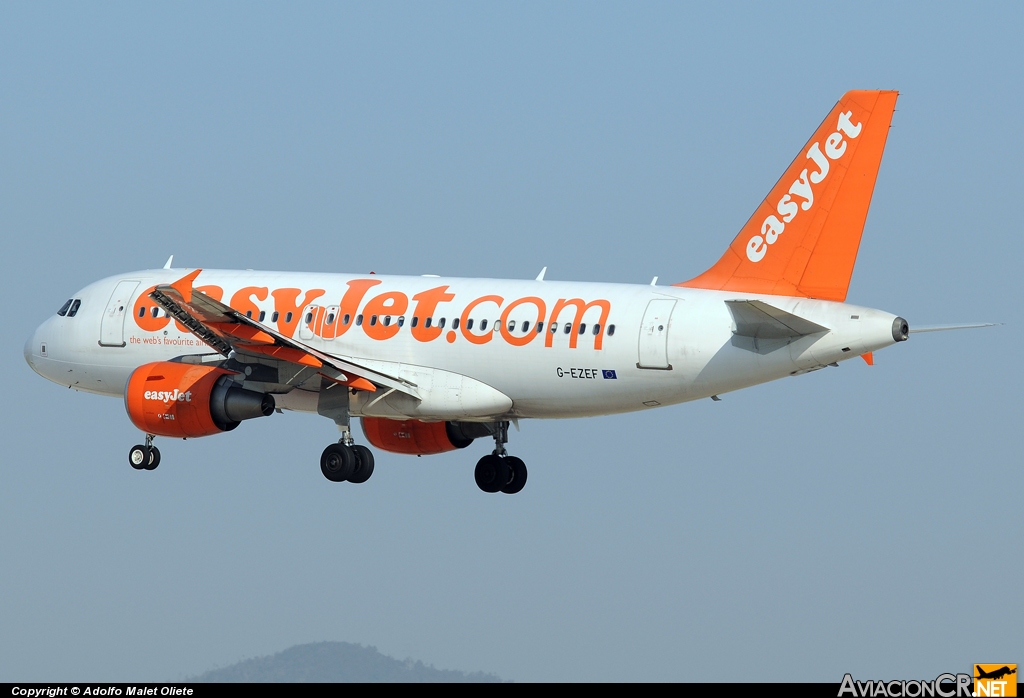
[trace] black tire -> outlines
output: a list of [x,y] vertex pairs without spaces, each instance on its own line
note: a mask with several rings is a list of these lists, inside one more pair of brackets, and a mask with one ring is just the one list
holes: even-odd
[[144,469],[151,471],[156,469],[160,463],[161,457],[160,450],[154,446],[149,449],[149,455],[147,462],[144,466]]
[[128,457],[129,464],[136,470],[143,470],[149,461],[149,456],[148,449],[143,445],[135,445],[130,449]]
[[321,469],[324,476],[332,482],[343,482],[350,477],[354,469],[354,456],[350,448],[341,444],[330,444],[323,452],[321,458]]
[[527,469],[525,463],[517,457],[509,456],[505,460],[510,470],[510,480],[501,488],[501,492],[507,494],[515,494],[521,491],[525,485],[527,480]]
[[505,459],[494,454],[490,454],[480,459],[476,465],[475,474],[476,483],[481,490],[488,493],[497,493],[509,480],[509,467]]
[[367,447],[360,445],[351,446],[354,457],[354,468],[353,473],[349,476],[348,481],[355,484],[360,484],[364,483],[372,476],[374,468],[374,458],[373,454]]

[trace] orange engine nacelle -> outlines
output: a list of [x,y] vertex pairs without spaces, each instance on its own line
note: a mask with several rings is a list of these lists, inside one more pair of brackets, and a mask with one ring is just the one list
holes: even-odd
[[169,362],[156,362],[140,366],[130,375],[125,394],[125,407],[134,425],[146,433],[160,436],[180,438],[206,436],[234,429],[242,420],[273,414],[274,400],[271,395],[239,388],[231,377],[234,372],[216,367]]
[[474,439],[465,437],[449,422],[424,422],[416,420],[395,420],[384,418],[362,417],[362,427],[367,440],[377,448],[394,453],[424,455],[430,455],[467,447]]

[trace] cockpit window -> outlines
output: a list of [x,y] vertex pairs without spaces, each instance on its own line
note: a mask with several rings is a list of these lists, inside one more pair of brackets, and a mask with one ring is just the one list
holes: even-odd
[[69,310],[67,312],[67,317],[74,317],[77,313],[80,307],[81,303],[80,299],[74,299]]
[[72,299],[68,299],[61,307],[57,312],[57,316],[65,316],[69,309],[72,303]]

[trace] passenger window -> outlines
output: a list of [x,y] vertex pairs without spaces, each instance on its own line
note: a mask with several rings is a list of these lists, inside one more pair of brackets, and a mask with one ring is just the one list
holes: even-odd
[[615,332],[615,326],[616,325],[612,324],[608,326],[607,331],[607,335],[609,336],[613,336]]
[[550,328],[550,333],[554,335],[557,331],[557,323],[551,323]]
[[495,332],[499,332],[500,330],[500,319],[494,321],[493,327],[493,331]]
[[279,312],[275,310],[272,314],[271,318],[271,322],[275,324],[278,320],[279,318]]
[[460,318],[454,318],[452,324],[452,329],[456,331],[459,327],[460,322]]
[[601,326],[599,323],[593,326],[593,335],[597,336],[598,335],[600,334]]
[[568,335],[569,334],[571,333],[572,325],[572,323],[566,323],[564,327],[564,334]]
[[530,325],[529,321],[524,321],[522,325],[522,332],[526,333],[527,332],[529,331],[529,327]]
[[[246,317],[249,319],[253,318],[252,317],[252,312],[253,311],[250,310],[246,311]],[[307,318],[307,323],[309,320],[309,318]]]
[[427,317],[425,320],[424,324],[424,328],[430,328],[432,323],[432,317]]
[[468,330],[472,330],[474,322],[472,318],[471,318],[467,320],[466,325],[466,329]]
[[397,323],[398,327],[403,327],[404,325],[405,320],[404,316],[399,316],[397,320]]
[[335,318],[335,314],[333,312],[328,314],[327,321],[327,325],[332,325],[334,322]]
[[391,322],[391,316],[385,316],[383,320],[383,325],[385,326],[389,326]]
[[[72,303],[72,299],[68,299],[58,311],[57,314],[62,317],[65,316]],[[145,312],[144,308],[140,308],[140,317],[144,316]]]
[[417,327],[418,323],[418,316],[413,316],[411,324],[412,329],[413,328]]
[[508,328],[509,332],[511,332],[515,330],[516,323],[513,319],[508,322]]
[[[308,312],[305,317],[305,321],[307,324],[311,322],[313,318],[313,314],[312,312]],[[251,317],[251,312],[250,315]]]
[[155,306],[151,308],[151,314],[154,319],[158,317],[159,313],[159,308]]
[[80,299],[74,299],[70,308],[67,314],[67,317],[74,317],[77,313],[80,307],[81,303]]
[[[146,313],[145,307],[140,307],[138,314],[139,318],[144,318]],[[61,309],[64,312],[59,312],[58,314],[63,316],[67,311],[67,307]],[[67,304],[68,308],[71,303],[70,299]]]
[[442,329],[445,327],[446,320],[445,318],[441,318],[438,323],[438,327]]
[[342,324],[346,325],[350,325],[351,318],[350,314],[345,314],[342,320]]
[[287,323],[291,323],[293,317],[293,313],[292,312],[288,312],[287,314],[286,312],[285,322]]
[[579,327],[578,334],[581,335],[585,334],[586,329],[586,325],[585,323],[581,323]]
[[370,321],[370,326],[375,326],[377,323],[378,316],[376,315],[372,315]]
[[543,332],[543,328],[544,324],[543,322],[538,322],[535,329],[536,333],[539,334]]
[[265,311],[260,310],[258,318],[259,322],[264,322],[266,313],[265,312]]
[[488,324],[488,320],[484,319],[481,322],[480,327],[481,331],[483,331],[487,329]]
[[357,326],[361,326],[363,321],[363,316],[364,315],[360,314],[356,316],[356,324]]

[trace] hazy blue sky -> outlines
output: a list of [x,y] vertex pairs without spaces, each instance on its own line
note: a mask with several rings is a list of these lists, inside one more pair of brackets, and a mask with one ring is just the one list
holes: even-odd
[[[1024,662],[1021,364],[1024,161],[1024,7],[1019,3],[604,4],[600,3],[57,4],[0,2],[0,287],[6,315],[1,347],[11,372],[0,413],[0,680],[169,680],[299,643],[333,639],[374,645],[387,654],[517,680],[719,680],[723,678],[838,681],[847,670],[859,678],[929,678],[979,662]],[[421,459],[378,453],[375,477],[365,486],[335,486],[318,472],[319,453],[337,434],[327,419],[287,413],[208,440],[160,441],[164,463],[153,474],[132,471],[125,454],[139,438],[120,401],[64,390],[34,374],[21,358],[24,339],[78,289],[106,275],[162,265],[170,253],[183,266],[532,278],[547,264],[548,278],[646,283],[683,281],[710,267],[843,91],[875,87],[902,91],[848,300],[903,315],[913,324],[1001,320],[1005,327],[919,336],[879,353],[872,369],[861,361],[706,401],[610,418],[524,423],[510,445],[530,466],[530,484],[515,497],[483,495],[473,483],[472,467],[489,446]]]

